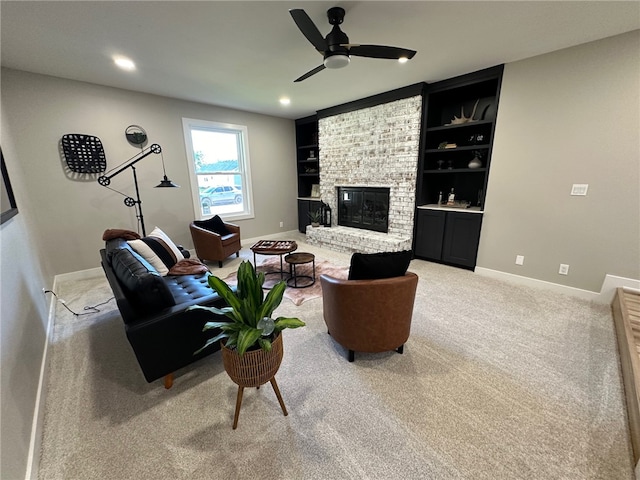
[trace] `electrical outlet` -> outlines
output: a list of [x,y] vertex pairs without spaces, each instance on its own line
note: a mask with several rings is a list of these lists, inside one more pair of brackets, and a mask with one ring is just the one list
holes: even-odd
[[46,294],[46,288],[44,287],[42,287],[42,293],[45,294]]
[[524,256],[520,255],[517,255],[516,258],[515,263],[518,265],[523,265],[524,263]]
[[569,265],[565,264],[561,264],[560,263],[559,274],[564,275],[568,275],[569,271]]
[[572,185],[571,194],[573,196],[586,196],[587,194],[589,184],[574,184]]
[[280,221],[280,228],[283,228],[284,226],[284,222],[282,221]]

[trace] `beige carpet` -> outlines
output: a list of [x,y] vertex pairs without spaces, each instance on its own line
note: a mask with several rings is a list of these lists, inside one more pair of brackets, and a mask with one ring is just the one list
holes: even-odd
[[[284,297],[299,306],[304,302],[322,296],[322,290],[320,280],[320,275],[327,275],[337,278],[345,279],[348,277],[349,267],[335,265],[325,260],[315,263],[315,282],[309,286],[302,288],[295,288],[289,287],[285,289]],[[280,261],[278,257],[271,257],[262,262],[258,261],[258,271],[267,272],[280,271]],[[312,263],[296,266],[296,275],[305,275],[313,278]],[[266,275],[264,286],[266,288],[270,288],[282,279],[279,274],[270,273]],[[236,272],[233,272],[222,279],[229,285],[234,285],[237,283]],[[306,285],[311,283],[311,280],[306,278],[300,278],[300,285]],[[286,262],[283,270],[288,271]],[[288,276],[286,273],[283,278],[287,280]],[[212,273],[217,276],[215,271]]]
[[[119,315],[112,302],[99,313],[76,318],[58,305],[52,349],[39,479],[382,479],[616,479],[633,479],[631,456],[612,319],[609,308],[552,293],[507,284],[453,268],[414,259],[409,268],[420,276],[411,335],[403,353],[357,354],[354,364],[346,361],[346,352],[325,332],[320,297],[297,306],[285,300],[275,314],[299,316],[308,326],[284,332],[284,360],[276,378],[290,415],[284,418],[271,387],[246,390],[237,430],[231,430],[237,388],[225,374],[219,352],[177,373],[174,388],[164,391],[160,381],[146,384],[126,339]],[[75,309],[105,301],[112,294],[104,278],[61,285],[59,294]],[[349,257],[301,244],[301,249],[315,253],[318,260],[346,266]],[[241,257],[211,270],[225,276],[237,268]]]

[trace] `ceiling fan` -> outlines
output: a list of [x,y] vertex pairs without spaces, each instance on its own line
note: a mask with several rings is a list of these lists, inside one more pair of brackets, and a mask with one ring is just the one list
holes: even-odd
[[327,12],[328,20],[333,27],[330,33],[324,37],[304,10],[299,9],[288,10],[300,30],[307,39],[324,58],[324,62],[295,80],[294,82],[299,82],[327,68],[335,69],[347,66],[350,61],[350,56],[355,56],[386,59],[412,59],[416,51],[402,48],[378,45],[370,45],[350,44],[348,36],[338,27],[344,21],[345,11],[342,7],[332,7]]

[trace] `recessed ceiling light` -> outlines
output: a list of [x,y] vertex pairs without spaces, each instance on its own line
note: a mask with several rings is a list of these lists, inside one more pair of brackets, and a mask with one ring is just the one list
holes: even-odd
[[116,65],[120,68],[124,70],[130,71],[135,70],[136,67],[134,62],[131,60],[125,57],[113,57],[114,61]]
[[287,97],[283,97],[279,99],[280,104],[284,106],[286,106],[290,104],[291,102],[291,100]]
[[408,58],[406,57],[400,57],[398,60],[399,63],[404,63],[408,62]]

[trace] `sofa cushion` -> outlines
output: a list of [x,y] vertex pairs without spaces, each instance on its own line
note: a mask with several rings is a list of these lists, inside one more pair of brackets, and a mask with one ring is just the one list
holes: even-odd
[[137,311],[146,316],[162,309],[175,305],[175,301],[172,294],[162,278],[154,268],[143,258],[130,249],[123,248],[113,252],[111,259],[111,266],[121,285],[127,297]]
[[351,258],[351,262],[348,280],[355,280],[378,279],[395,277],[405,275],[412,257],[412,252],[409,250],[397,252],[385,252],[369,254],[358,253],[354,253]]
[[217,214],[215,216],[209,219],[201,221],[197,220],[193,222],[195,225],[206,230],[216,233],[220,235],[228,235],[231,233],[226,227],[222,219]]
[[162,230],[156,227],[150,234],[143,238],[138,240],[129,240],[128,242],[131,247],[154,267],[160,275],[166,276],[171,268],[179,261],[184,259],[183,255],[177,247]]

